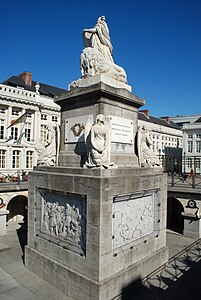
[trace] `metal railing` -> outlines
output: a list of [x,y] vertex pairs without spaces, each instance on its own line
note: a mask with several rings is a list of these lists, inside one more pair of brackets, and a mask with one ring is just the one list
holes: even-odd
[[163,169],[168,175],[167,179],[169,186],[170,184],[173,188],[175,186],[195,188],[201,188],[201,157],[195,156],[190,156],[186,157],[185,155],[181,156],[165,155],[164,156],[160,156],[160,158],[162,162]]
[[28,181],[28,176],[27,172],[26,172],[23,170],[18,170],[10,174],[7,174],[0,172],[0,184],[7,183],[14,183],[21,184],[19,183],[24,182]]

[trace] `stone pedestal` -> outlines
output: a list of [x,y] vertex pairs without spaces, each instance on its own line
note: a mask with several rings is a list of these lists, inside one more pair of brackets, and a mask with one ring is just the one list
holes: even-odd
[[182,215],[184,219],[184,228],[183,235],[189,237],[196,238],[200,238],[201,236],[201,219],[197,217],[193,214],[189,214],[191,213],[187,214],[182,214]]
[[[58,100],[62,110],[61,148],[58,167],[37,167],[29,175],[28,241],[25,254],[25,263],[28,268],[64,292],[73,299],[77,300],[83,297],[87,300],[105,300],[113,299],[119,295],[134,281],[147,275],[168,261],[168,253],[166,245],[166,209],[167,181],[166,176],[160,168],[138,168],[138,159],[135,152],[135,138],[137,130],[137,110],[144,102],[127,90],[113,88],[101,82],[89,87],[77,88],[70,91]],[[114,163],[112,168],[107,169],[95,168],[89,169],[83,168],[86,157],[86,152],[83,128],[87,128],[87,122],[93,123],[97,114],[104,114],[111,127],[111,159]]]
[[7,235],[6,222],[6,217],[9,213],[9,210],[2,210],[4,209],[0,210],[0,236],[5,235]]

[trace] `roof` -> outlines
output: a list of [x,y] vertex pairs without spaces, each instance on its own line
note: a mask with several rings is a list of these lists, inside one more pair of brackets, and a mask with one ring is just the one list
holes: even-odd
[[173,122],[171,120],[169,124],[166,120],[153,116],[150,115],[149,118],[142,112],[138,112],[138,119],[144,121],[152,123],[159,125],[168,127],[176,129],[181,130],[179,126]]
[[35,86],[38,82],[40,86],[39,91],[41,95],[50,96],[48,97],[54,98],[55,96],[59,96],[68,91],[64,89],[63,89],[53,86],[48,85],[40,82],[32,81],[31,85],[29,85],[25,84],[24,79],[19,76],[12,76],[6,80],[0,83],[2,83],[2,84],[14,87],[21,87],[25,89],[26,90],[35,92],[36,90]]
[[201,123],[201,117],[200,117],[194,122],[197,123]]

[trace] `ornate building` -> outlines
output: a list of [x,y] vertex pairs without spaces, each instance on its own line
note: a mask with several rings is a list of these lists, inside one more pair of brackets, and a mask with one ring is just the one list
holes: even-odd
[[185,157],[185,171],[190,172],[191,168],[192,169],[197,173],[201,173],[201,116],[199,113],[198,115],[188,116],[183,116],[171,117],[171,120],[175,123],[179,125],[183,133],[183,154]]
[[151,133],[152,143],[152,150],[158,154],[162,154],[167,153],[167,150],[179,148],[182,148],[182,142],[183,138],[181,129],[178,125],[171,121],[169,117],[164,117],[158,118],[154,116],[150,115],[149,110],[141,110],[138,114],[138,124],[140,125],[147,124],[148,126],[151,130],[152,134]]
[[48,124],[57,122],[60,123],[60,107],[54,102],[54,98],[66,92],[65,90],[34,81],[32,79],[32,73],[28,72],[25,72],[17,76],[13,76],[0,84],[0,178],[2,182],[10,176],[14,180],[20,176],[31,170],[36,163],[37,159],[37,149],[46,142],[46,128]]

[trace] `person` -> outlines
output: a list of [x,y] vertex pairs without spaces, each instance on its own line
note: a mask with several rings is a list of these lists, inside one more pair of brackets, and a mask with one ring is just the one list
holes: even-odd
[[97,167],[102,166],[106,168],[108,168],[110,164],[109,153],[108,149],[109,141],[109,129],[105,124],[105,119],[104,115],[100,114],[96,117],[96,121],[94,125],[92,125],[91,132],[91,138],[90,143],[91,141],[91,150],[89,153],[88,162],[85,164],[89,167],[93,167],[95,166]]
[[193,173],[194,173],[192,168],[191,167],[190,173],[190,177],[193,177]]
[[109,30],[104,16],[100,16],[102,17],[99,17],[96,24],[94,28],[88,29],[84,29],[83,32],[84,47],[88,46],[87,36],[86,33],[91,33],[91,47],[99,51],[105,58],[106,59],[112,62],[113,62],[112,53],[113,49],[112,44],[110,39]]

